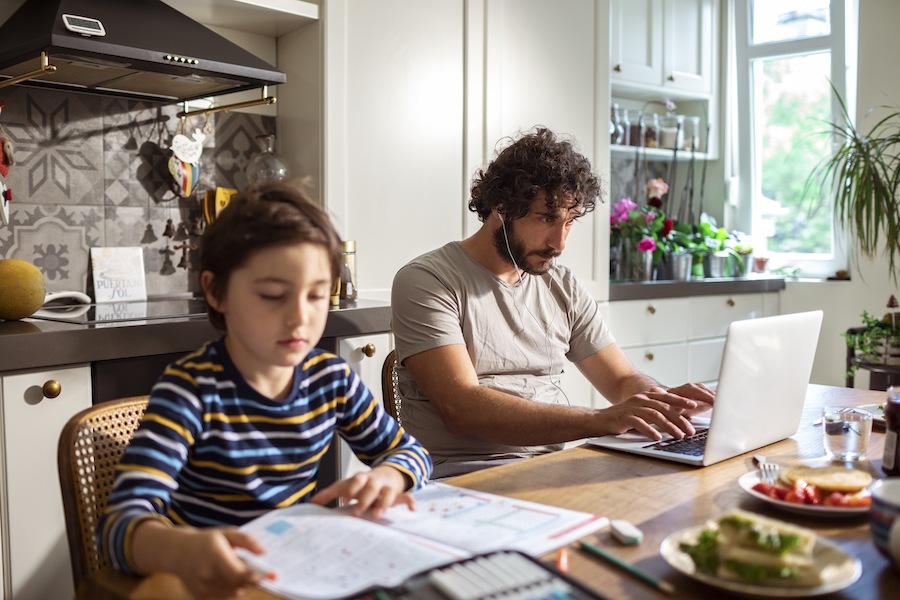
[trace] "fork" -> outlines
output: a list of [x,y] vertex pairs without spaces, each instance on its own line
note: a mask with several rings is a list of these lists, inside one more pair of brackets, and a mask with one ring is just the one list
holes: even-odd
[[759,472],[760,480],[765,483],[770,484],[776,484],[779,469],[778,465],[774,463],[766,461],[763,457],[755,457],[757,460],[757,467]]

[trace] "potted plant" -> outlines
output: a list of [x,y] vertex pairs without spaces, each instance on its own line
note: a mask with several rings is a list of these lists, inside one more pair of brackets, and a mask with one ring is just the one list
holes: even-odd
[[832,84],[832,89],[839,103],[842,113],[842,121],[830,124],[829,134],[840,144],[832,156],[825,158],[814,170],[807,181],[807,194],[815,189],[813,202],[821,202],[830,195],[833,199],[833,209],[835,217],[856,241],[852,258],[857,264],[860,257],[872,258],[884,251],[888,259],[891,279],[896,282],[900,257],[900,216],[895,199],[900,181],[900,107],[882,107],[888,110],[868,131],[861,132],[854,126],[843,100]]
[[[882,319],[872,315],[864,310],[861,315],[863,325],[849,330],[843,334],[849,348],[851,348],[858,359],[864,362],[879,364],[896,365],[900,364],[900,323],[895,327],[894,318],[894,313],[889,312]],[[849,374],[853,374],[857,368],[857,364],[851,364]]]

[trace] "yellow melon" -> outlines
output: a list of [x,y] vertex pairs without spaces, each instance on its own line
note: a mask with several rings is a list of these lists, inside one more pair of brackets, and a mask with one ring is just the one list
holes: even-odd
[[25,318],[31,315],[43,305],[45,297],[45,290],[43,277],[41,271],[31,263],[16,259],[0,259],[0,319],[9,320],[15,320]]

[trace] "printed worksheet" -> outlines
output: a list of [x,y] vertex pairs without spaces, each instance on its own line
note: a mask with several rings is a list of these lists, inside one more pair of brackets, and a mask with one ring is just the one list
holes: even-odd
[[511,549],[538,556],[579,539],[607,525],[606,517],[471,490],[441,483],[430,483],[415,492],[416,511],[399,505],[389,509],[381,519],[359,518],[349,515],[349,508],[331,509],[309,504],[302,504],[273,511],[241,527],[255,536],[268,551],[260,557],[239,549],[241,556],[257,569],[275,576],[263,586],[288,598],[313,600],[345,598],[375,586],[387,588],[396,587],[417,573],[478,554],[500,549]]

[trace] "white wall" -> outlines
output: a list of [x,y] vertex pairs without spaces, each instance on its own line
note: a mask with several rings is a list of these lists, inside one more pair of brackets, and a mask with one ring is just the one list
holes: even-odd
[[[812,376],[813,383],[843,385],[846,347],[840,333],[848,328],[861,325],[859,314],[864,310],[876,315],[884,314],[889,296],[893,294],[900,298],[900,287],[891,280],[886,260],[867,261],[852,269],[853,280],[849,282],[789,282],[787,288],[782,294],[781,311],[785,313],[820,308],[826,313]],[[895,0],[861,0],[859,20],[859,51],[857,117],[858,124],[866,111],[877,105],[900,105],[900,70],[897,66],[897,58],[900,54],[900,38],[895,29],[900,20],[900,3]],[[868,376],[861,371],[856,378],[856,387],[868,387]]]

